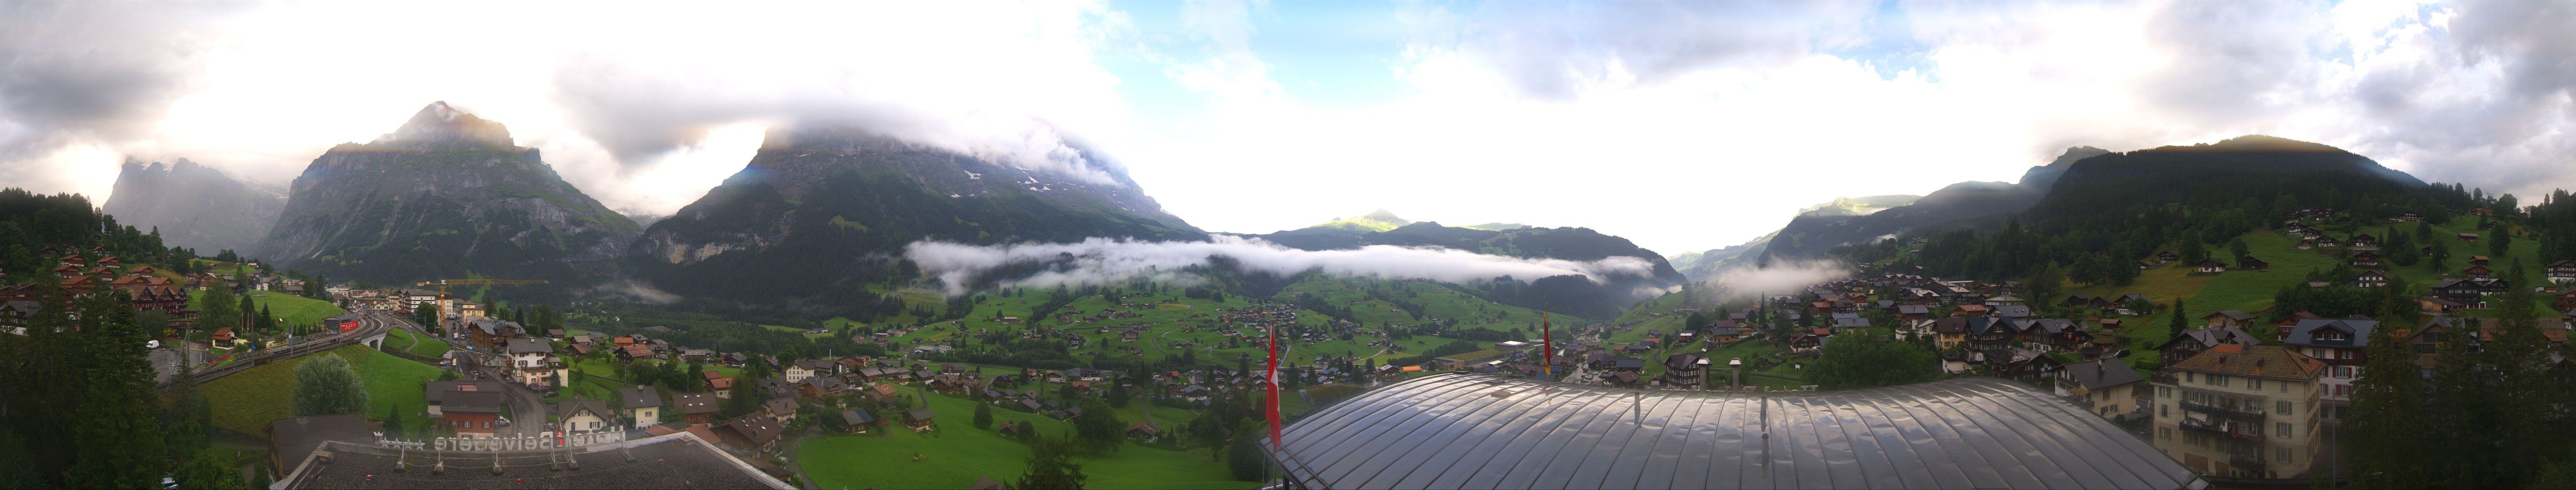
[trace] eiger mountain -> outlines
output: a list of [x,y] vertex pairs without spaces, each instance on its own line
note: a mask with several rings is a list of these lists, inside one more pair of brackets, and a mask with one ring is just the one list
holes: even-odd
[[110,199],[101,207],[105,213],[116,216],[122,223],[144,229],[158,229],[166,245],[195,248],[210,256],[222,249],[247,250],[265,236],[278,217],[284,204],[280,196],[254,188],[215,169],[182,158],[167,166],[160,162],[144,163],[129,157],[123,164]]
[[554,291],[614,274],[614,269],[576,263],[604,263],[620,254],[640,230],[632,220],[610,210],[560,178],[535,149],[515,146],[505,127],[438,102],[426,106],[393,132],[366,144],[342,143],[314,160],[292,186],[286,206],[264,241],[258,256],[333,278],[389,283],[473,275],[520,279],[546,279],[567,284],[530,291]]
[[1765,260],[1817,258],[1836,246],[1863,242],[1881,237],[1954,221],[2021,211],[2028,208],[2050,192],[2063,174],[2080,160],[2111,152],[2087,146],[2070,148],[2049,164],[2030,168],[2017,183],[1989,182],[1963,182],[1951,185],[1926,195],[1909,204],[1862,215],[1839,216],[1802,214],[1778,231],[1757,257]]
[[903,141],[855,128],[801,128],[773,130],[745,168],[694,202],[649,227],[624,257],[627,270],[656,288],[688,296],[773,305],[792,303],[804,310],[846,308],[851,301],[877,301],[864,287],[913,274],[897,270],[903,247],[924,238],[974,244],[1080,241],[1094,236],[1158,240],[1201,240],[1207,234],[1168,214],[1120,169],[1084,152],[1078,160],[1030,168]]
[[1405,222],[1409,224],[1378,232],[1329,224],[1251,236],[1292,248],[1307,250],[1351,249],[1370,245],[1429,246],[1516,257],[1592,261],[1617,256],[1639,257],[1655,264],[1652,274],[1639,277],[1611,277],[1604,285],[1576,276],[1545,278],[1513,278],[1526,284],[1491,284],[1463,285],[1482,298],[1517,306],[1548,309],[1603,318],[1612,317],[1639,298],[1634,293],[1641,290],[1659,290],[1679,284],[1685,278],[1661,256],[1620,237],[1603,234],[1587,228],[1549,228],[1521,227],[1497,230],[1444,226],[1436,222],[1410,222],[1383,212],[1371,214],[1377,222]]

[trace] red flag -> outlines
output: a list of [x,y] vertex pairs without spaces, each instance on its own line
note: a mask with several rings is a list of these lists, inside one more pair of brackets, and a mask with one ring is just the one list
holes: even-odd
[[1547,313],[1543,308],[1542,313],[1543,353],[1543,371],[1548,380],[1553,380],[1553,363],[1552,332],[1548,320]]
[[1281,447],[1281,423],[1278,360],[1278,338],[1275,325],[1269,330],[1269,356],[1267,376],[1268,381],[1266,408],[1266,415],[1270,428],[1271,441],[1275,449]]

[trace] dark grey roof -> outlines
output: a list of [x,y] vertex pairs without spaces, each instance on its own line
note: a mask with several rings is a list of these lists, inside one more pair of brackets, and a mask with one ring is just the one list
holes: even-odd
[[[2285,344],[2294,345],[2312,345],[2335,346],[2368,347],[2368,342],[2379,322],[2374,320],[2360,319],[2307,319],[2297,322],[2287,337],[2283,339]],[[2313,332],[2330,326],[2340,328],[2351,333],[2349,340],[2322,341],[2314,339]]]
[[506,343],[506,352],[513,354],[528,353],[549,353],[553,351],[550,340],[540,338],[529,338],[524,337],[508,339]]
[[659,407],[663,404],[661,398],[655,387],[647,385],[623,388],[619,389],[619,396],[622,402],[621,408],[636,408]]
[[[430,404],[442,404],[447,394],[453,392],[469,391],[490,392],[499,392],[505,389],[501,382],[493,381],[451,381],[429,381],[424,383],[425,401]],[[472,386],[471,390],[462,389],[467,386]]]
[[606,401],[584,399],[576,395],[576,396],[557,405],[556,414],[558,418],[568,418],[582,411],[587,410],[595,416],[603,418],[611,418],[616,414],[609,409]]
[[859,409],[853,409],[849,410],[844,410],[840,415],[846,424],[851,425],[858,425],[871,423],[875,420],[867,411]]
[[2066,365],[2061,372],[2072,378],[2076,383],[2088,389],[2096,390],[2145,381],[2136,371],[2115,359],[2105,359]]
[[1864,390],[1751,394],[1636,390],[1557,384],[1484,375],[1440,374],[1391,385],[1333,405],[1285,429],[1284,446],[1271,452],[1297,486],[1320,488],[2203,488],[2208,483],[2152,446],[2076,406],[2006,380],[1978,377]]
[[[694,434],[684,432],[620,443],[626,448],[574,453],[578,467],[555,467],[561,452],[537,450],[463,455],[452,452],[443,460],[449,469],[442,472],[426,468],[440,461],[416,449],[407,451],[370,444],[329,443],[325,449],[335,453],[329,461],[303,457],[287,464],[298,472],[287,477],[284,488],[411,489],[501,488],[520,489],[588,488],[649,489],[767,488],[782,489],[795,488],[698,440]],[[502,471],[496,474],[490,470],[497,453]],[[397,462],[407,459],[409,467],[397,467]]]
[[445,394],[442,412],[447,413],[499,413],[504,401],[503,394],[498,391],[476,391],[472,392],[452,391]]

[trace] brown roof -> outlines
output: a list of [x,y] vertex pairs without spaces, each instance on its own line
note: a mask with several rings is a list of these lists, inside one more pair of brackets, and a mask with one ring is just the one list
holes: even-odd
[[712,414],[721,411],[715,397],[709,394],[681,394],[673,396],[673,403],[679,407],[684,415]]
[[2314,380],[2325,367],[2323,362],[2280,346],[2261,345],[2249,346],[2233,344],[2220,344],[2176,364],[2170,369],[2241,376],[2304,381]]

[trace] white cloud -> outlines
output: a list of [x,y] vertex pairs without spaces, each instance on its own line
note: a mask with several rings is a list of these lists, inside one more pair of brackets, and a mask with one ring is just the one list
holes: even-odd
[[[1352,209],[1395,208],[1416,219],[1591,227],[1667,253],[1730,245],[1775,229],[1801,206],[1838,197],[1922,192],[1964,180],[2009,180],[2074,144],[2124,150],[2263,133],[2341,146],[2427,178],[2520,193],[2576,186],[2575,86],[2576,7],[2550,2],[2386,3],[1592,3],[1400,4],[1389,9],[1412,32],[1394,52],[1347,55],[1393,61],[1383,69],[1396,89],[1379,102],[1319,101],[1281,89],[1294,66],[1263,58],[1260,23],[1285,5],[1214,3],[1181,5],[1177,25],[1143,25],[1115,7],[1085,2],[755,3],[526,4],[353,2],[172,7],[105,3],[8,5],[0,25],[0,163],[16,186],[104,195],[120,157],[189,158],[270,183],[285,182],[330,144],[372,139],[430,100],[445,100],[506,124],[573,182],[619,210],[664,214],[693,199],[748,158],[750,129],[827,116],[863,119],[912,139],[1037,166],[1068,158],[1062,143],[1073,134],[1134,169],[1134,177],[1171,212],[1208,229],[1257,233],[1303,226]],[[1113,71],[1104,52],[1162,63],[1155,70]],[[1181,95],[1121,89],[1164,81]],[[1139,114],[1132,105],[1184,108]]]
[[918,265],[925,275],[939,279],[950,295],[964,294],[968,286],[1006,266],[1040,264],[1047,266],[1023,277],[999,278],[1005,286],[1099,285],[1141,278],[1194,282],[1200,278],[1183,270],[1193,266],[1208,266],[1217,258],[1226,259],[1247,271],[1286,276],[1312,271],[1335,275],[1401,279],[1431,279],[1462,284],[1505,276],[1524,282],[1552,276],[1580,275],[1602,284],[1610,276],[1642,277],[1653,275],[1653,264],[1637,257],[1615,256],[1596,261],[1520,258],[1433,247],[1369,246],[1357,249],[1313,251],[1293,249],[1256,239],[1219,235],[1205,242],[1147,242],[1095,238],[1077,243],[1034,243],[982,246],[940,241],[919,241],[906,246],[905,258]]

